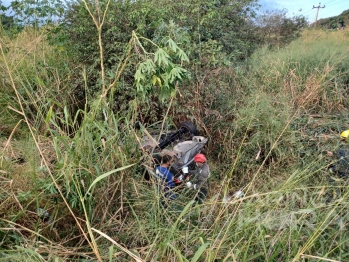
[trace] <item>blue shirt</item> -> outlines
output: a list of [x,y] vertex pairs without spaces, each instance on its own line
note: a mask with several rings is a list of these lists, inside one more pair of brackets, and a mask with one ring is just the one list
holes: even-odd
[[173,175],[166,167],[158,166],[157,168],[156,166],[155,172],[156,178],[159,180],[158,183],[163,186],[163,190],[165,194],[165,197],[167,197],[171,199],[175,199],[176,197],[176,195],[172,192],[166,192],[168,191],[173,188],[174,188],[175,184],[173,180]]

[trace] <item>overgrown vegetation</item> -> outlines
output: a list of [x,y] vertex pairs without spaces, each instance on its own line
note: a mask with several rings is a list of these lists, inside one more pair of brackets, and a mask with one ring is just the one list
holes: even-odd
[[[2,31],[0,46],[2,84],[0,100],[2,107],[0,134],[0,225],[1,261],[279,261],[348,261],[348,187],[346,179],[329,180],[326,168],[333,160],[322,153],[340,148],[339,133],[348,128],[346,109],[348,105],[349,62],[347,48],[349,40],[347,31],[303,30],[301,38],[296,39],[303,22],[292,28],[294,34],[281,33],[283,27],[274,27],[264,42],[258,37],[272,29],[260,28],[253,35],[252,1],[237,1],[232,9],[229,1],[207,2],[138,1],[108,2],[76,2],[68,8],[67,24],[58,26],[48,25],[38,28],[26,27],[17,35]],[[166,210],[162,209],[153,181],[144,181],[141,166],[147,157],[138,144],[145,129],[137,129],[135,125],[139,120],[144,128],[160,120],[175,123],[188,119],[197,125],[201,134],[210,139],[205,151],[212,170],[209,197],[203,205],[193,205],[193,192],[183,189],[175,203]],[[232,194],[241,188],[246,194],[243,198],[234,198]]]
[[340,15],[323,19],[321,19],[317,22],[317,26],[318,26],[325,29],[338,29],[340,30],[348,26],[349,22],[349,10],[344,10]]

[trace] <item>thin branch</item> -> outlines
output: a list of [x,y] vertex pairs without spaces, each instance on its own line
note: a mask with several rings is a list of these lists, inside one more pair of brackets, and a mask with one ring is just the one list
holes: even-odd
[[[11,82],[11,86],[13,89],[17,98],[18,103],[20,107],[21,115],[23,115],[24,121],[25,121],[27,125],[34,142],[45,165],[47,167],[49,167],[49,165],[42,150],[41,149],[38,142],[36,138],[33,130],[25,113],[25,111],[22,103],[11,72],[1,43],[0,44],[0,48],[1,52],[7,72]],[[99,261],[103,261],[102,260],[99,253],[98,248],[95,242],[91,243],[89,239],[71,208],[68,203],[61,190],[57,182],[50,169],[48,168],[47,168],[47,172],[48,172],[53,182],[64,202],[77,224],[77,225],[83,234],[86,240],[92,249],[95,253]],[[93,234],[91,237],[93,241]]]

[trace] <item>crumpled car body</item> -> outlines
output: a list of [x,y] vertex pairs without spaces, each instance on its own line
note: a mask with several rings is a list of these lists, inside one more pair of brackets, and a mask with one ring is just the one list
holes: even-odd
[[[208,140],[207,138],[197,135],[197,131],[194,125],[189,122],[183,122],[176,131],[172,131],[164,134],[152,136],[148,135],[142,138],[142,145],[149,156],[149,160],[146,166],[148,172],[153,175],[155,167],[161,164],[161,159],[163,155],[173,155],[174,161],[170,168],[171,173],[174,175],[176,184],[180,183],[183,179],[177,179],[181,176],[184,177],[188,174],[182,172],[183,168],[188,168],[189,171],[195,169],[194,160],[194,156],[201,152]],[[160,137],[160,141],[156,141],[156,137]]]

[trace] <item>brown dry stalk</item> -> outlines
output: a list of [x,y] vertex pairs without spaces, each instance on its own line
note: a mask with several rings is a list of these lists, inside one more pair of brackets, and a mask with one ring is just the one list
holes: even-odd
[[0,44],[0,48],[4,63],[9,77],[11,81],[11,86],[13,89],[16,95],[18,104],[19,104],[20,110],[18,110],[23,117],[25,122],[27,125],[31,135],[37,148],[42,159],[53,182],[64,202],[77,224],[77,225],[83,234],[86,240],[94,252],[96,256],[99,261],[103,261],[99,253],[97,245],[95,241],[94,240],[93,234],[90,234],[90,235],[92,242],[89,239],[71,208],[68,203],[58,184],[49,167],[48,163],[42,150],[37,140],[31,125],[27,117],[17,89],[13,79],[13,77],[6,58],[1,42]]
[[288,81],[285,80],[283,85],[285,90],[286,91],[291,94],[291,98],[290,102],[293,107],[300,108],[304,108],[310,105],[314,105],[319,103],[320,98],[320,94],[323,90],[320,80],[317,76],[313,74],[307,78],[306,82],[303,89],[303,84],[300,83],[300,79],[291,69],[288,75]]
[[[5,146],[4,147],[2,157],[3,155],[5,150],[8,146],[10,144],[10,140],[11,141],[15,131],[19,125],[23,120],[21,119],[16,125],[12,131],[9,137],[6,142]],[[3,159],[5,158],[1,157],[1,166],[3,163]]]
[[102,78],[102,94],[106,93],[105,92],[105,75],[104,62],[104,58],[102,40],[102,28],[105,20],[106,14],[109,8],[110,2],[110,0],[108,0],[106,7],[103,13],[102,20],[101,22],[101,19],[99,3],[100,2],[96,1],[97,10],[98,14],[98,21],[91,11],[86,1],[82,1],[84,2],[86,8],[94,22],[98,32],[98,39],[100,55],[101,76]]
[[170,109],[172,105],[173,99],[175,97],[171,97],[171,99],[167,110],[163,120],[162,123],[161,129],[158,140],[159,141],[164,128],[165,122],[168,116]]
[[115,241],[107,235],[104,233],[94,228],[92,228],[92,230],[103,236],[103,237],[107,239],[123,251],[129,255],[134,259],[137,261],[135,262],[144,262],[144,260],[143,260],[127,249]]
[[304,254],[300,256],[303,258],[312,258],[322,261],[337,262],[341,262],[341,261],[330,259],[326,259],[328,258],[321,257],[310,255],[309,255]]

